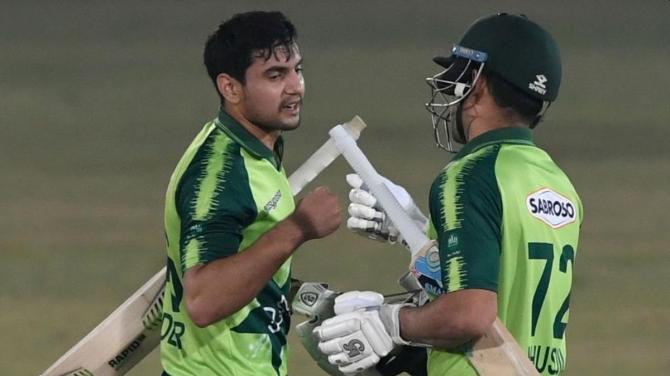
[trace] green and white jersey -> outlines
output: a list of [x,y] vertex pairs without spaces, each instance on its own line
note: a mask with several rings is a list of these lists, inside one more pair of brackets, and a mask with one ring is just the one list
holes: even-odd
[[[438,240],[442,288],[445,293],[466,289],[484,289],[497,292],[498,315],[525,351],[540,373],[544,375],[557,375],[566,368],[566,345],[565,330],[568,320],[573,267],[583,215],[581,201],[569,179],[544,151],[533,144],[530,129],[506,128],[488,132],[474,139],[461,150],[435,180],[430,191],[431,235]],[[428,367],[430,375],[467,375],[476,373],[462,353],[432,350],[429,357]]]
[[161,363],[170,376],[193,375],[201,376],[218,375],[287,375],[287,335],[290,324],[287,298],[290,284],[290,259],[284,263],[253,300],[239,311],[221,321],[204,328],[197,327],[191,320],[186,310],[183,295],[183,273],[190,268],[241,252],[294,211],[295,203],[281,161],[283,144],[280,138],[274,151],[270,150],[231,117],[222,111],[216,119],[206,124],[190,145],[173,172],[166,194],[165,225],[168,258],[167,263],[168,274],[163,307],[164,311],[161,346]]

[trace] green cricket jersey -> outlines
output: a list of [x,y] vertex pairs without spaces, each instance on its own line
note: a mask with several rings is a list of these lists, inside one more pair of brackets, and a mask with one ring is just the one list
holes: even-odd
[[[430,191],[431,235],[438,240],[442,289],[447,293],[464,289],[484,289],[497,292],[498,315],[525,351],[540,373],[544,375],[557,375],[565,369],[566,359],[565,329],[568,321],[573,266],[583,214],[581,201],[569,179],[544,151],[533,144],[530,129],[507,128],[487,132],[472,140],[461,150],[435,180]],[[462,353],[434,350],[430,351],[428,367],[430,375],[467,375],[476,373]]]
[[287,333],[289,329],[289,310],[287,298],[290,284],[290,259],[284,263],[254,299],[239,311],[221,321],[204,328],[197,327],[189,318],[183,297],[183,273],[190,268],[242,252],[261,236],[293,212],[295,205],[291,190],[281,162],[283,144],[280,137],[274,151],[270,150],[223,110],[216,119],[206,124],[190,145],[173,172],[166,194],[165,219],[168,258],[167,263],[168,274],[163,307],[164,311],[161,346],[161,363],[170,376],[193,375],[201,376],[218,375],[254,376],[261,375],[287,375]]

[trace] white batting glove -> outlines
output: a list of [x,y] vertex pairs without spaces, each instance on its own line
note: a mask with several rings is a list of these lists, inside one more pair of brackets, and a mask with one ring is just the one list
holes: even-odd
[[334,309],[335,315],[339,315],[355,311],[366,310],[376,310],[384,304],[384,298],[382,294],[371,291],[359,291],[355,290],[340,294],[335,298]]
[[319,341],[319,350],[328,356],[328,360],[331,364],[336,365],[341,372],[347,374],[359,373],[376,365],[382,357],[386,356],[398,345],[409,344],[399,336],[399,310],[403,305],[389,305],[383,304],[383,295],[368,291],[364,292],[352,291],[341,295],[336,298],[335,307],[336,316],[324,321],[321,326],[314,329],[314,333]]
[[405,306],[411,306],[411,304],[384,304],[384,298],[381,294],[371,291],[359,291],[355,290],[341,294],[335,298],[334,311],[336,315],[342,315],[350,312],[359,311],[379,311],[380,317],[392,339],[395,344],[400,345],[407,345],[410,343],[400,338],[399,309]]
[[[376,240],[393,242],[402,241],[397,230],[385,213],[378,204],[376,197],[370,192],[360,177],[356,174],[347,174],[346,181],[352,188],[349,194],[350,203],[348,210],[350,216],[347,221],[347,228],[355,232]],[[403,208],[424,232],[427,228],[428,220],[416,205],[411,197],[404,188],[395,184],[382,176],[383,181],[386,186]]]

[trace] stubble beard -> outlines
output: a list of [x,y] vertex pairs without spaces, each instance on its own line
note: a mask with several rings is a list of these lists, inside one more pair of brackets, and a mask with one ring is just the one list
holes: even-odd
[[249,118],[250,122],[259,128],[267,132],[280,131],[290,131],[295,129],[299,127],[301,119],[299,115],[298,115],[297,119],[291,123],[287,123],[279,120],[274,120],[258,118],[253,117]]
[[[300,112],[294,117],[292,117],[287,121],[282,118],[281,114],[284,104],[282,104],[277,111],[278,111],[277,115],[272,118],[268,116],[264,116],[253,110],[249,111],[248,120],[257,127],[267,132],[282,131],[288,131],[293,130],[299,127],[301,122],[301,116]],[[299,105],[302,106],[302,100]]]

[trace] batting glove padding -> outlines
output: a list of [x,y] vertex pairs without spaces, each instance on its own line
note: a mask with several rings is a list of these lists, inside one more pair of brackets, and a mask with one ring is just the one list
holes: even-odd
[[410,344],[400,337],[399,309],[405,306],[411,306],[411,304],[384,304],[384,298],[381,294],[371,291],[350,291],[337,296],[335,299],[334,311],[336,315],[342,315],[351,312],[364,310],[369,311],[374,310],[379,311],[379,317],[384,325],[395,344],[404,345]]
[[389,353],[394,348],[394,344],[379,316],[379,311],[356,311],[334,317],[323,322],[314,332],[319,340],[318,349],[328,356],[328,360],[331,364],[336,365],[341,372],[348,374],[360,372],[377,364],[381,358]]
[[[352,188],[349,194],[350,203],[348,210],[350,216],[347,221],[347,228],[353,231],[367,236],[372,239],[394,243],[398,241],[399,233],[385,213],[378,205],[376,197],[369,192],[367,187],[362,180],[357,174],[347,174],[346,181]],[[382,177],[385,185],[404,209],[417,224],[421,229],[425,230],[428,222],[428,219],[421,212],[405,189]]]
[[336,316],[325,321],[313,331],[319,342],[319,350],[328,356],[328,361],[332,364],[337,366],[340,371],[346,374],[359,372],[374,366],[398,345],[405,345],[409,343],[400,338],[399,311],[403,304],[383,305],[383,296],[375,292],[367,291],[351,291],[337,297],[335,303]]
[[384,304],[384,297],[379,293],[371,291],[360,291],[354,290],[339,295],[335,298],[334,311],[336,315],[340,315],[351,312],[364,310],[376,310]]

